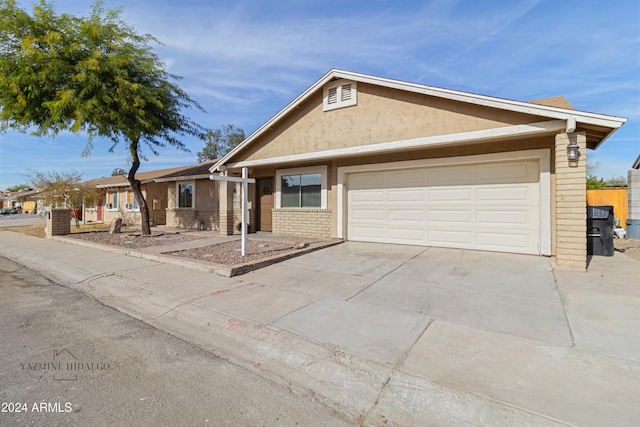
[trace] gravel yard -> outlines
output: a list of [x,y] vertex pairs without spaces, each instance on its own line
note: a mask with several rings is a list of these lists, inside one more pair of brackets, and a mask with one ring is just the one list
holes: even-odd
[[134,249],[140,249],[155,246],[164,246],[201,239],[207,237],[206,235],[199,236],[199,235],[176,233],[172,232],[166,233],[153,233],[149,236],[143,236],[139,230],[132,230],[130,231],[124,231],[120,233],[111,234],[107,231],[80,233],[71,234],[66,237],[93,242],[94,243],[124,247]]
[[294,249],[291,242],[286,242],[267,240],[257,240],[249,239],[247,243],[247,256],[241,257],[241,242],[238,240],[197,248],[165,253],[168,255],[176,256],[228,265],[233,265],[256,261],[278,255],[284,255],[298,251]]

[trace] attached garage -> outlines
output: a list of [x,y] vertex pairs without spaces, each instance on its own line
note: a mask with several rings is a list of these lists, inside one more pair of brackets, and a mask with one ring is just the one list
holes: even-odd
[[346,175],[347,203],[347,240],[460,248],[531,254],[541,254],[541,212],[540,159],[523,159],[516,160],[438,166],[406,167],[382,170],[376,167],[368,171],[357,171]]

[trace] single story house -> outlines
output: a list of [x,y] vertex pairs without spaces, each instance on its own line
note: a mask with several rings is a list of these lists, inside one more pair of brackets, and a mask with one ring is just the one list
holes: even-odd
[[[136,177],[141,181],[141,188],[148,205],[150,217],[154,224],[188,229],[219,230],[219,209],[218,184],[210,179],[209,169],[217,160],[197,164],[137,173]],[[124,174],[86,181],[85,184],[99,189],[102,194],[97,203],[86,204],[83,208],[82,220],[86,223],[108,223],[117,218],[122,218],[124,223],[130,225],[139,225],[141,221],[139,205]],[[235,208],[236,223],[240,223],[240,192],[236,189],[232,204]]]
[[[240,144],[210,167],[211,174],[238,176],[244,167],[257,182],[249,187],[249,205],[253,228],[274,234],[417,245],[554,256],[558,265],[586,268],[586,149],[596,149],[627,119],[576,110],[562,97],[525,103],[333,69],[326,74]],[[219,181],[219,222],[222,235],[235,232],[234,183]]]
[[[108,223],[117,218],[122,218],[125,224],[140,224],[141,220],[138,201],[136,199],[124,174],[85,181],[85,185],[97,188],[102,194],[97,202],[83,206],[82,220],[86,223]],[[141,181],[141,188],[149,209],[149,214],[153,223],[157,225],[164,225],[168,222],[173,225],[175,212],[180,209],[175,200],[169,200],[170,194],[175,194],[176,179],[183,174],[189,175],[200,169],[204,170],[206,175],[207,169],[214,163],[210,162],[195,166],[191,165],[137,173],[135,177]],[[182,191],[192,192],[194,188],[187,188]],[[174,177],[169,180],[161,179],[169,176]],[[207,203],[216,203],[207,200]],[[212,185],[207,181],[207,186]]]

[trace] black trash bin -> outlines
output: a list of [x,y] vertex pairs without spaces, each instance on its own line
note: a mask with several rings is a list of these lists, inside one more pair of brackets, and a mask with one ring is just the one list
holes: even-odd
[[614,256],[613,234],[614,226],[614,215],[613,206],[589,206],[587,209],[587,251],[588,255],[606,256]]

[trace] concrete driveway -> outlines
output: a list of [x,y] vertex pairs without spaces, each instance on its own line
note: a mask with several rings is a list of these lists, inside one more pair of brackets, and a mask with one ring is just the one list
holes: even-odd
[[353,417],[361,425],[640,425],[640,262],[617,252],[614,257],[593,257],[587,272],[560,269],[552,264],[552,259],[532,256],[431,248],[348,242],[232,278],[135,257],[0,231],[0,255],[22,263],[50,278],[87,293],[106,304],[269,377],[310,392]]
[[331,343],[350,352],[393,366],[422,334],[432,319],[507,334],[560,346],[570,346],[572,342],[566,316],[556,286],[549,259],[531,256],[369,243],[347,242],[340,245],[293,259],[253,274],[270,283],[293,282],[287,278],[295,277],[304,278],[304,286],[327,288],[334,291],[293,312],[271,321],[271,325],[314,341]]

